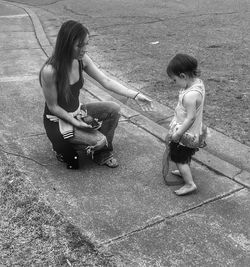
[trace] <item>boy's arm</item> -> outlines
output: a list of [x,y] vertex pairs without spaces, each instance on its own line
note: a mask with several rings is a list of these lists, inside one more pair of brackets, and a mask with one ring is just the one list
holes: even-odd
[[183,106],[186,108],[187,112],[187,116],[183,123],[180,127],[172,137],[171,139],[174,141],[178,142],[182,136],[192,125],[196,117],[196,110],[198,105],[199,107],[199,102],[201,102],[201,96],[199,92],[195,91],[191,91],[186,94],[183,99]]

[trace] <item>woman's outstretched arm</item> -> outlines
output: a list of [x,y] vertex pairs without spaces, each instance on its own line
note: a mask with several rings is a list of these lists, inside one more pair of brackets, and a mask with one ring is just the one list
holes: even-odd
[[87,74],[94,79],[99,83],[106,89],[116,93],[143,103],[148,111],[150,109],[152,108],[152,100],[147,97],[143,94],[137,91],[128,88],[124,86],[118,82],[113,79],[110,78],[101,71],[95,64],[87,54],[85,54],[83,60],[84,65],[85,67],[84,69]]

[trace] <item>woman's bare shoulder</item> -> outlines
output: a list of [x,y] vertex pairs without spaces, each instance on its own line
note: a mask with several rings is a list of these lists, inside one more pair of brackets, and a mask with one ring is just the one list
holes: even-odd
[[55,80],[55,71],[54,67],[50,64],[45,64],[41,71],[41,76],[42,80],[44,80],[46,82],[54,82]]

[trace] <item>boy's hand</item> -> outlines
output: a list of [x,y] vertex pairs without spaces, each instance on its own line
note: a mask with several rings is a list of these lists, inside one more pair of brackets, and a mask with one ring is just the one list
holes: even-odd
[[179,135],[178,132],[176,132],[171,136],[171,140],[174,142],[178,143],[180,141],[181,137],[180,133]]

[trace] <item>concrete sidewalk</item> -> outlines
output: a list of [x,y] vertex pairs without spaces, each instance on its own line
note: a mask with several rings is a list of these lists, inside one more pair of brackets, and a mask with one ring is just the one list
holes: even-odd
[[[69,171],[61,163],[56,160],[51,150],[51,146],[45,134],[42,122],[44,99],[38,80],[38,71],[52,50],[37,16],[29,7],[0,1],[0,51],[2,62],[0,69],[0,95],[1,117],[0,122],[1,140],[0,153],[8,154],[8,159],[15,162],[18,167],[27,174],[37,188],[45,193],[53,208],[60,211],[87,235],[92,236],[99,247],[105,247],[111,252],[119,256],[123,266],[248,266],[250,262],[250,207],[249,189],[250,178],[247,168],[242,168],[215,156],[207,151],[200,151],[192,167],[198,189],[196,194],[178,198],[172,191],[177,187],[166,187],[162,179],[161,170],[161,161],[164,149],[163,141],[166,133],[166,129],[138,112],[121,103],[123,116],[117,130],[114,143],[116,156],[121,164],[116,170],[96,165],[82,154],[82,165],[79,171]],[[91,80],[87,80],[81,97],[83,101],[117,100],[96,86]],[[215,133],[214,137],[219,144],[219,138]],[[236,159],[243,162],[247,159]],[[230,144],[235,143],[230,139]]]

